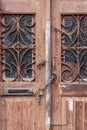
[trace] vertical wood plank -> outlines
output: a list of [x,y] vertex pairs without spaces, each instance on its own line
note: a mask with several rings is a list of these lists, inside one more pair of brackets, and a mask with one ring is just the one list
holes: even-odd
[[62,123],[61,121],[62,125],[62,130],[66,130],[67,128],[67,120],[66,113],[67,109],[66,105],[66,101],[63,97],[62,100]]
[[74,102],[72,98],[70,99],[64,98],[62,104],[62,130],[74,130]]
[[[52,97],[52,119],[51,126],[52,130],[62,130],[62,126],[58,124],[61,124],[62,120],[62,106],[61,97],[60,99],[59,95],[55,95],[55,93]],[[53,91],[52,94],[56,92],[55,91]],[[56,93],[56,94],[57,94],[58,93]]]
[[[30,125],[31,126],[31,129],[30,130],[36,130],[36,120],[38,119],[36,118],[36,112],[35,111],[36,110],[36,107],[35,107],[35,99],[32,100],[34,102],[31,104],[31,106],[30,106],[30,123],[31,125]],[[35,119],[36,119],[36,120]],[[38,121],[39,121],[39,120]]]
[[12,130],[13,129],[12,122],[13,119],[12,114],[12,102],[10,101],[6,101],[6,126],[7,126],[6,130]]
[[76,101],[75,104],[75,130],[83,130],[83,102],[81,101]]
[[21,101],[13,101],[12,104],[12,115],[13,121],[12,119],[13,124],[12,128],[13,126],[13,130],[21,130],[22,126],[22,122],[21,117],[22,112],[21,107],[22,109],[21,105]]
[[87,102],[85,102],[84,105],[84,130],[86,130],[87,128]]
[[31,130],[31,122],[30,111],[32,103],[31,105],[31,103],[27,101],[23,101],[22,106],[23,107],[22,110],[22,130]]
[[66,124],[66,101],[63,97],[62,100],[62,124]]
[[7,129],[6,122],[6,102],[4,98],[2,98],[1,105],[1,113],[2,111],[1,116],[1,130],[6,130]]
[[57,75],[57,79],[52,85],[52,130],[62,130],[62,124],[61,126],[62,122],[62,101],[59,85],[60,79],[61,63],[60,65],[61,61],[61,36],[59,32],[57,33],[56,34],[55,28],[56,28],[60,29],[61,27],[61,19],[60,15],[61,17],[59,10],[60,0],[52,0],[52,6],[51,4],[52,14],[52,25],[51,23],[52,27],[52,59],[54,58],[56,62],[55,63],[55,68],[57,69],[53,69],[52,67],[52,73],[58,74]]
[[67,124],[67,130],[74,130],[74,100],[73,99],[69,99],[67,102],[66,115],[67,113],[67,122],[68,126]]
[[2,130],[2,107],[3,109],[2,104],[2,99],[0,95],[0,130]]

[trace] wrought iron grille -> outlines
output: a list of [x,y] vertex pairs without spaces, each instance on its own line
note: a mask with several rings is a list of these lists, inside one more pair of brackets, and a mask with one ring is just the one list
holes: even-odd
[[62,44],[61,47],[61,62],[62,60],[61,67],[61,78],[62,82],[87,82],[87,15],[83,15],[79,14],[81,15],[77,14],[79,15],[63,15],[61,19],[62,20],[61,23],[62,23],[61,26],[62,29],[61,34],[62,32],[61,37]]
[[35,15],[32,14],[32,15],[27,14],[23,15],[19,14],[15,15],[7,15],[3,14],[5,15],[0,15],[0,80],[3,81],[34,81],[35,79]]

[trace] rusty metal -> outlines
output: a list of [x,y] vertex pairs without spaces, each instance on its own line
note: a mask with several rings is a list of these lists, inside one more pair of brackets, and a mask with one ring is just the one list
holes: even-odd
[[1,22],[0,26],[1,30],[0,45],[0,49],[1,53],[0,54],[1,59],[0,61],[1,66],[0,76],[1,74],[0,79],[2,81],[30,81],[28,82],[36,80],[35,79],[35,15],[31,14],[21,15],[22,14],[9,15],[3,14],[0,16]]
[[3,95],[8,96],[21,96],[25,95],[29,96],[33,96],[34,92],[33,88],[7,88],[3,89]]
[[1,88],[0,91],[0,95],[4,96],[2,95],[7,96],[13,96],[11,95],[18,96],[24,96],[22,95],[26,96],[24,95],[29,96],[35,96],[39,105],[41,103],[41,99],[44,93],[44,91],[46,91],[50,84],[57,78],[56,74],[52,74],[52,77],[51,75],[50,79],[47,84],[42,87],[38,87],[40,88],[36,90],[33,88],[4,88],[6,89]]
[[39,105],[40,105],[42,96],[43,96],[43,90],[42,92],[39,88],[38,91],[36,93],[36,98]]
[[38,89],[35,93],[37,100],[40,105],[41,102],[41,98],[43,95],[44,91],[46,91],[50,86],[53,81],[57,79],[57,75],[53,73],[50,78],[48,82],[46,82],[48,83]]
[[48,80],[47,84],[40,88],[41,91],[43,91],[47,89],[47,88],[51,86],[48,86],[55,80],[57,79],[57,76],[54,72],[49,79],[49,82]]
[[37,67],[40,68],[46,64],[46,60],[41,60],[40,63],[38,63]]
[[79,15],[63,15],[61,19],[61,30],[57,29],[55,30],[58,31],[61,33],[61,43],[62,41],[61,48],[61,62],[62,60],[61,67],[61,82],[87,82],[87,15],[81,15],[77,14]]

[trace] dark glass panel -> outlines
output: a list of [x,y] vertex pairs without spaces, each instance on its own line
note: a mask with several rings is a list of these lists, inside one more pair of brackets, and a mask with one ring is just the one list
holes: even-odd
[[[35,24],[33,18],[34,20],[34,15],[5,15],[4,18],[4,22],[3,26],[5,30],[4,33],[4,43],[2,47],[4,51],[3,56],[5,61],[2,63],[4,64],[3,71],[5,75],[4,77],[9,79],[14,78],[14,80],[18,80],[21,81],[23,77],[24,78],[32,78],[33,69],[33,62],[32,58],[33,56],[33,52],[31,51],[35,51],[34,47],[32,48],[34,37],[35,36],[34,31]],[[31,49],[30,47],[31,45]]]
[[21,58],[20,62],[21,60],[21,64],[23,64],[21,68],[21,72],[20,73],[23,78],[31,78],[32,76],[32,50],[28,50],[24,49],[25,50],[22,50],[20,54],[20,60]]
[[16,61],[18,58],[17,52],[13,49],[7,49],[9,50],[5,50],[5,74],[6,78],[16,78],[17,74],[17,62]]
[[68,50],[66,50],[65,53],[65,62],[72,63],[77,63],[76,52],[74,51],[75,52]]
[[5,40],[4,44],[6,45],[10,45],[11,44],[12,45],[16,43],[17,41],[16,32],[17,34],[16,26],[17,28],[17,21],[15,17],[8,15],[7,16],[6,15],[4,19],[5,33]]
[[[77,83],[78,81],[81,82],[86,81],[87,77],[87,16],[85,15],[66,15],[62,17],[62,35],[61,33],[62,38],[60,39],[62,39],[62,43],[61,47],[62,51],[61,50],[62,55],[61,60],[62,58],[62,81],[65,82],[67,78],[67,83],[68,81],[72,82],[76,81]],[[68,78],[69,74],[71,74],[71,79]],[[68,67],[65,67],[66,66]]]

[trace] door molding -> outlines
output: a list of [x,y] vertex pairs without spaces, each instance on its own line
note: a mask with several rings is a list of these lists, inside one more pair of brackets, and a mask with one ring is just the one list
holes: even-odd
[[[51,75],[51,0],[47,0],[46,3],[46,29],[45,33],[46,43],[46,52],[45,50],[46,54],[46,85],[50,79]],[[46,124],[46,130],[50,130],[51,128],[51,86],[50,84],[46,90],[46,113],[45,117],[46,119],[45,118]]]

